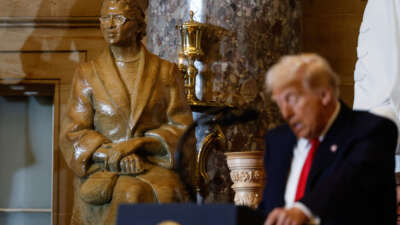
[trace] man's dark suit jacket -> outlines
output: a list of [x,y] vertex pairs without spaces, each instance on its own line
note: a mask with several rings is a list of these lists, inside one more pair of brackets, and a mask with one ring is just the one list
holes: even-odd
[[[396,225],[396,202],[394,164],[394,155],[397,142],[397,129],[395,124],[391,121],[364,111],[353,111],[341,103],[341,110],[318,148],[307,181],[305,195],[300,201],[316,215],[320,217],[322,225]],[[277,207],[283,207],[285,203],[284,198],[286,184],[291,164],[293,151],[297,140],[287,124],[270,131],[266,136],[265,167],[267,178],[262,201],[259,207],[267,213]],[[338,150],[334,150],[336,144]]]

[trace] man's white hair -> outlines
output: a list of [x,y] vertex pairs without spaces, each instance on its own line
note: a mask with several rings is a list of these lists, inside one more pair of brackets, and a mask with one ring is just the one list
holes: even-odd
[[270,92],[275,89],[281,88],[294,82],[302,82],[304,87],[309,89],[314,90],[320,87],[331,87],[335,96],[339,97],[339,79],[336,73],[332,69],[328,62],[322,57],[316,54],[304,53],[297,55],[290,55],[282,57],[277,64],[273,65],[266,74],[266,90]]

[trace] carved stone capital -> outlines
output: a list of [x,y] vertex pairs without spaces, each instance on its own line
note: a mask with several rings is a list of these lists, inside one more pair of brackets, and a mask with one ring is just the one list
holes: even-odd
[[234,183],[245,183],[243,182],[252,183],[263,183],[265,178],[265,175],[263,169],[258,169],[254,168],[255,169],[232,170],[230,174],[231,178]]
[[234,201],[236,205],[245,205],[249,207],[256,208],[261,200],[263,187],[265,182],[265,175],[263,163],[263,151],[251,151],[249,152],[238,152],[226,153],[228,166],[231,171],[230,174],[233,183],[232,187],[235,193]]

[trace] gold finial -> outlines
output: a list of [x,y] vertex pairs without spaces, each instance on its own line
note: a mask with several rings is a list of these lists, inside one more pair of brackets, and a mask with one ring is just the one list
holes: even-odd
[[193,21],[194,21],[193,16],[194,18],[194,13],[191,9],[190,11],[190,20]]

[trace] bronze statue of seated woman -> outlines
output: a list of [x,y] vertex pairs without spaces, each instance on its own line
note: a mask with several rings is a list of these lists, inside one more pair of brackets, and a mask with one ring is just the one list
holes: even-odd
[[180,178],[172,169],[175,163],[174,156],[179,137],[192,121],[191,111],[185,100],[182,78],[175,65],[160,58],[147,51],[140,42],[146,31],[144,9],[134,0],[103,0],[100,22],[102,32],[106,41],[110,45],[96,59],[80,65],[73,80],[71,95],[61,133],[61,150],[68,165],[76,176],[73,214],[71,224],[76,225],[110,225],[115,224],[116,211],[120,203],[157,202],[162,203],[187,201],[188,197]]

